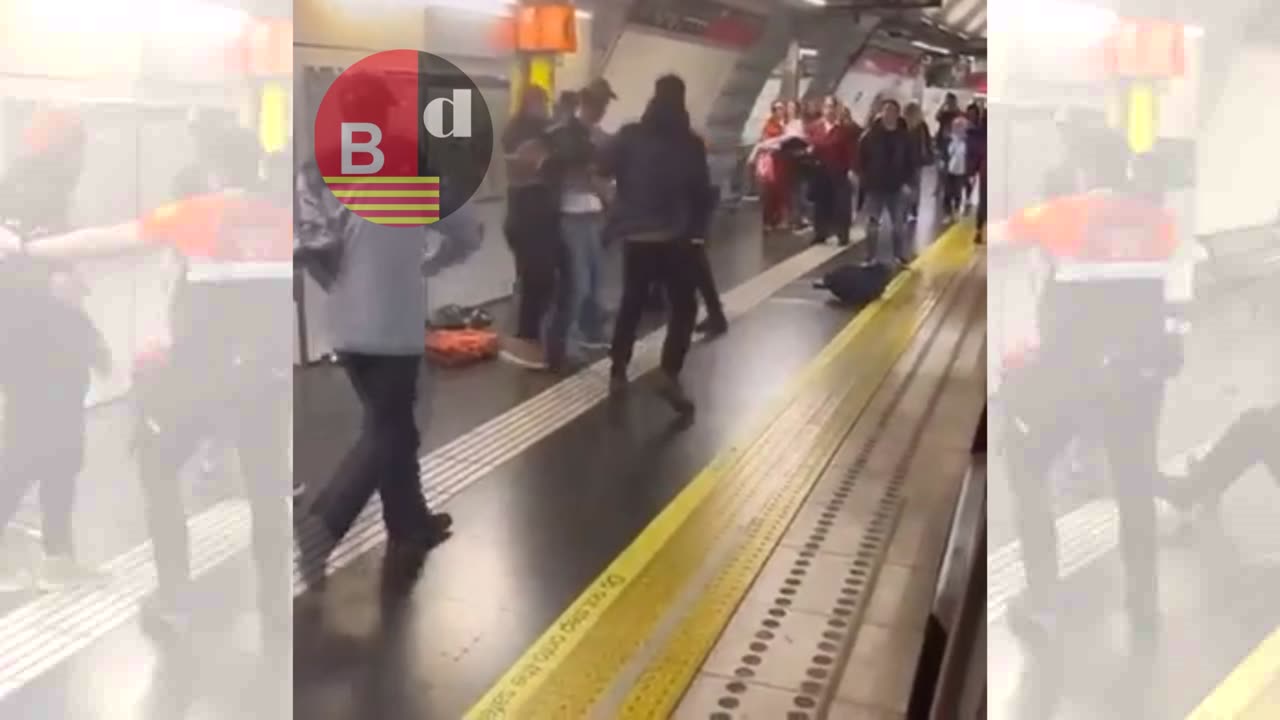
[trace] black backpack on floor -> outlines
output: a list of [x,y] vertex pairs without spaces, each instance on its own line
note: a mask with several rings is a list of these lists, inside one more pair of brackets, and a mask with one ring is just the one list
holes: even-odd
[[893,271],[888,265],[881,263],[874,263],[863,265],[852,264],[837,268],[827,273],[817,285],[831,292],[841,304],[860,306],[868,304],[880,298],[893,276]]

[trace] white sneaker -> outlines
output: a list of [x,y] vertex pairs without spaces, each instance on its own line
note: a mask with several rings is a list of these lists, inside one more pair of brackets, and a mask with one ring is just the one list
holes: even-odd
[[43,592],[55,592],[68,589],[103,584],[108,580],[109,576],[98,569],[85,566],[77,562],[74,558],[64,555],[49,555],[42,560],[36,587]]

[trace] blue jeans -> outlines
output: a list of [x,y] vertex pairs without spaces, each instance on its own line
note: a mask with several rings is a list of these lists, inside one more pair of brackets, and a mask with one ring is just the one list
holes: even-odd
[[867,189],[865,205],[867,215],[866,256],[868,260],[880,259],[879,251],[880,246],[879,239],[882,215],[887,213],[892,224],[892,232],[890,236],[890,250],[893,255],[901,259],[909,259],[908,236],[905,225],[911,191],[905,187],[895,190]]
[[552,355],[576,359],[582,357],[585,343],[602,344],[607,343],[604,328],[604,311],[601,298],[604,249],[603,244],[604,217],[601,212],[561,215],[561,235],[567,257],[567,276],[562,278],[554,311],[559,316],[552,321],[551,326],[566,337],[551,337],[549,345],[553,348],[563,346],[562,354],[552,351]]

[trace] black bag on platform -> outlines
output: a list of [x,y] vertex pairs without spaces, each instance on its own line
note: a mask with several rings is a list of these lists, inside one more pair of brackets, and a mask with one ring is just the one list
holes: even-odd
[[831,292],[840,303],[850,305],[864,305],[879,299],[893,277],[893,270],[882,262],[864,265],[846,265],[832,270],[823,277],[818,286]]

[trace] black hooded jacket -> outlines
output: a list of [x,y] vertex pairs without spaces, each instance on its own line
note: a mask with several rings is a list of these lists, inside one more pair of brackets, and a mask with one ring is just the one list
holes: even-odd
[[714,204],[714,192],[711,186],[706,147],[703,142],[692,130],[682,99],[657,95],[650,103],[642,119],[621,129],[602,158],[603,171],[617,179],[617,194],[610,221],[613,235],[629,242],[655,242],[678,241],[706,237]]

